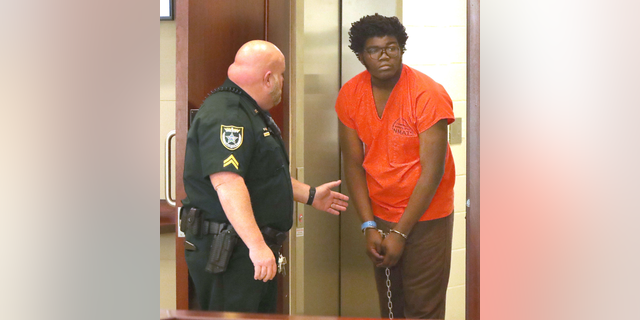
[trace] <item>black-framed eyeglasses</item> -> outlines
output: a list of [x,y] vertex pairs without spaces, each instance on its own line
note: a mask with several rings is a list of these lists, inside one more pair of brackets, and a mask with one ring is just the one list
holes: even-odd
[[400,51],[400,47],[396,45],[393,45],[382,48],[378,47],[372,47],[365,49],[365,52],[369,55],[371,59],[378,60],[382,56],[382,52],[384,51],[388,57],[393,58],[397,57],[399,55]]

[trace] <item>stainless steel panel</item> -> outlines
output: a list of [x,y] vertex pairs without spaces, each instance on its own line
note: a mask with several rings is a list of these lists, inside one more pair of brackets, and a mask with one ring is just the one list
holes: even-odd
[[[340,162],[337,129],[337,120],[333,107],[340,86],[339,26],[339,11],[340,5],[338,0],[317,1],[304,0],[304,53],[303,57],[304,79],[304,178],[306,183],[315,186],[340,178]],[[304,314],[334,316],[339,315],[340,298],[339,289],[340,266],[339,261],[339,217],[305,206],[304,214]]]

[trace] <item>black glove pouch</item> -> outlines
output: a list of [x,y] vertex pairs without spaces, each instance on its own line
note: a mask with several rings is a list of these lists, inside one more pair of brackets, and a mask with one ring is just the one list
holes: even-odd
[[197,237],[201,237],[203,233],[202,227],[203,221],[203,215],[201,210],[196,208],[190,208],[186,215],[186,218],[183,218],[183,220],[186,220],[186,230],[187,230]]

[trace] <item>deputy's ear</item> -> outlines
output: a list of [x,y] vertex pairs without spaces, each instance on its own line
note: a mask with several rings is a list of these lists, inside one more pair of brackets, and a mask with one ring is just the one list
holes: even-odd
[[271,77],[272,73],[271,71],[267,71],[264,76],[263,82],[266,86],[270,87],[272,85],[271,81]]

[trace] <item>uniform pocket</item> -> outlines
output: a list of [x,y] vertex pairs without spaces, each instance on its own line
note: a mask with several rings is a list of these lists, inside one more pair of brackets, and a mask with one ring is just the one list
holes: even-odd
[[275,138],[270,136],[260,138],[252,158],[248,174],[245,178],[247,180],[251,180],[266,179],[275,176],[285,164],[284,154]]
[[419,161],[419,136],[409,136],[392,133],[391,134],[388,141],[388,152],[389,160],[392,165],[400,165],[412,162]]

